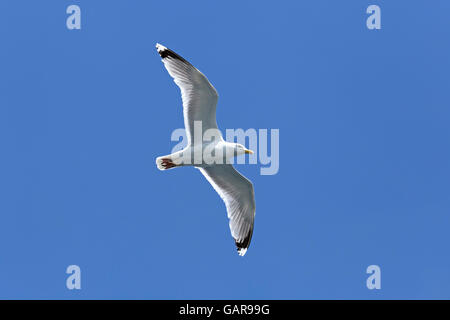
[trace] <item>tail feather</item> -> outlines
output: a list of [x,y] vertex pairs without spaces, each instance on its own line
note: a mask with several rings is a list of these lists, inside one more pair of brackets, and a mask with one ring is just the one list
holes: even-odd
[[156,162],[157,168],[160,170],[165,170],[173,168],[178,166],[179,165],[175,164],[169,156],[167,156],[157,157]]

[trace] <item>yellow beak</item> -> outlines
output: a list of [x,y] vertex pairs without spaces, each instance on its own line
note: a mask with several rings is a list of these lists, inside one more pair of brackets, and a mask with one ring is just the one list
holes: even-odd
[[252,150],[246,149],[245,152],[247,154],[253,154],[254,152]]

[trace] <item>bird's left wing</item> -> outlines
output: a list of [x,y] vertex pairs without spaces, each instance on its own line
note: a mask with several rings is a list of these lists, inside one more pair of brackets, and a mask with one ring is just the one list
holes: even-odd
[[218,193],[225,203],[229,220],[229,224],[232,236],[235,241],[239,255],[243,256],[246,252],[249,246],[252,237],[254,221],[255,211],[254,191],[252,183],[238,172],[232,165],[216,165],[198,168]]
[[183,103],[183,111],[185,127],[188,141],[188,144],[193,144],[194,124],[195,121],[201,121],[203,133],[209,129],[217,129],[216,116],[216,107],[218,99],[218,95],[216,90],[205,76],[197,69],[186,60],[171,50],[159,44],[155,44],[157,49],[167,70],[177,84],[181,91]]

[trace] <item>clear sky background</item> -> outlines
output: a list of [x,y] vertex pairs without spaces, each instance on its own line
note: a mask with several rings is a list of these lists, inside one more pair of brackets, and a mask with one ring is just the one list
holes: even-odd
[[[2,0],[0,10],[0,298],[40,298],[81,299],[107,298],[170,299],[335,299],[450,298],[450,102],[450,1],[334,1],[150,1]],[[255,183],[256,219],[252,245],[244,258],[238,256],[229,232],[224,204],[196,168],[183,168],[162,172],[156,169],[154,158],[169,153],[175,143],[170,141],[172,131],[183,126],[180,92],[166,71],[154,47],[157,41],[176,51],[205,73],[219,92],[218,123],[220,128],[280,129],[280,171],[276,176],[260,176],[260,165],[241,165],[237,168]],[[82,290],[67,290],[65,269],[73,263],[82,267]],[[382,30],[366,29],[366,8],[373,3],[382,7]],[[66,29],[66,8],[75,3],[82,9],[82,30]],[[366,268],[373,263],[381,267],[381,290],[366,289]]]

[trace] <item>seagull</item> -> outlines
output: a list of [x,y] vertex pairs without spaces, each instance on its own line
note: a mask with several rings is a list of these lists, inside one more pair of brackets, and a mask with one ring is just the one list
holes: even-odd
[[[185,129],[188,142],[185,149],[165,156],[157,157],[156,162],[158,169],[166,170],[182,166],[194,166],[201,172],[225,203],[231,233],[240,256],[244,256],[250,244],[253,232],[255,212],[255,204],[253,184],[236,170],[229,160],[241,154],[253,154],[253,151],[246,149],[242,144],[225,142],[217,126],[216,117],[216,109],[218,98],[217,91],[203,74],[186,60],[171,50],[162,45],[157,43],[156,48],[169,74],[181,91]],[[216,139],[208,140],[199,135],[195,127],[200,124],[203,132],[210,132]],[[201,159],[195,160],[199,154]],[[212,151],[205,155],[206,150]],[[191,160],[194,154],[194,161]]]

